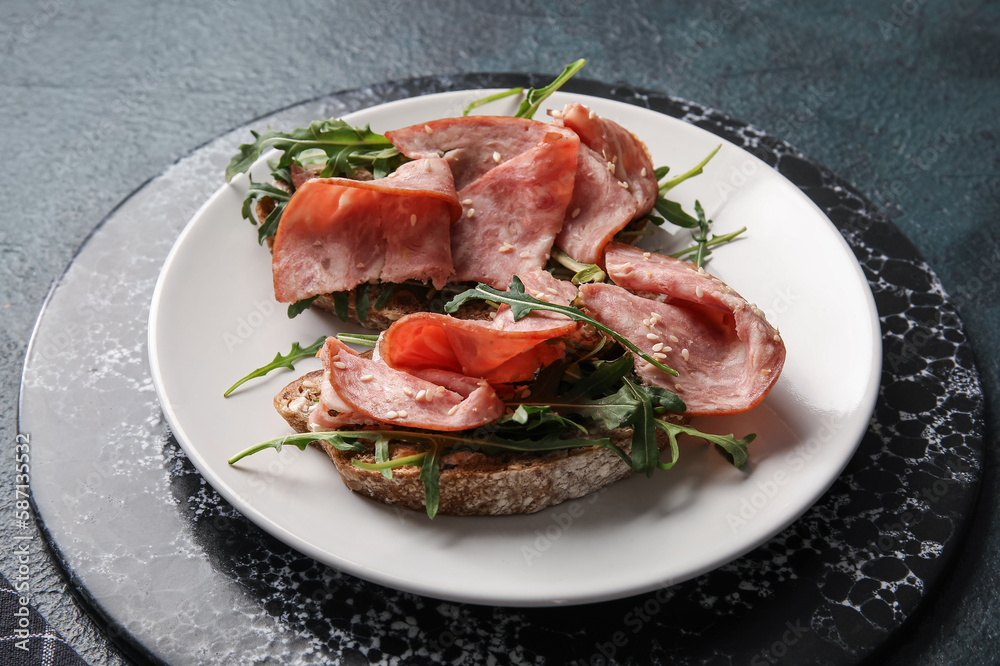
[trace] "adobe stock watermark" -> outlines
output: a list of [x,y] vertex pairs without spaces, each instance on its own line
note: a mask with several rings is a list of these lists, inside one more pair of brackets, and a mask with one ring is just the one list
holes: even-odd
[[733,24],[737,22],[746,10],[751,6],[768,7],[773,4],[773,0],[732,0],[709,19],[704,21],[700,21],[694,29],[683,32],[683,44],[676,49],[676,67],[686,67],[690,65],[705,51],[721,43],[725,34]]
[[959,135],[944,129],[940,129],[932,141],[906,160],[898,173],[902,176],[887,183],[876,183],[871,198],[882,206],[886,210],[891,209],[893,197],[898,200],[909,194],[914,181],[922,174],[928,171],[946,154],[958,143]]
[[791,474],[797,473],[804,469],[813,458],[830,442],[836,437],[843,427],[842,416],[827,415],[820,418],[818,430],[813,436],[802,442],[786,454],[784,458],[785,467],[774,471],[770,477],[754,480],[754,489],[740,499],[738,507],[726,514],[726,520],[733,534],[737,534],[751,522],[781,491],[791,480]]
[[893,4],[887,17],[877,20],[877,26],[884,41],[888,41],[920,11],[923,6],[927,4],[927,0],[902,0]]
[[221,335],[228,351],[232,352],[251,338],[278,309],[275,303],[271,301],[258,299],[253,302],[253,307],[244,315],[237,317],[229,330],[224,331]]
[[594,505],[606,491],[606,486],[582,498],[570,501],[550,509],[548,514],[552,523],[543,529],[536,529],[533,534],[533,538],[530,545],[521,545],[520,552],[526,564],[532,565],[535,560],[551,549],[556,542],[565,535],[580,518],[585,515],[588,507]]
[[60,14],[63,8],[63,3],[56,0],[44,0],[35,5],[35,10],[30,17],[7,26],[3,30],[1,39],[4,46],[3,52],[18,56],[25,47],[36,39],[41,32],[54,18]]

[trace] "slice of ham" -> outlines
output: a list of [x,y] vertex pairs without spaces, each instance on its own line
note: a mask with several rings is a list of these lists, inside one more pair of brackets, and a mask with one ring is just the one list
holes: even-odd
[[573,192],[561,230],[555,240],[555,246],[577,261],[590,264],[599,264],[606,244],[631,221],[637,216],[638,204],[630,191],[619,185],[620,180],[610,172],[605,159],[598,153],[581,143]]
[[600,117],[585,106],[575,102],[567,105],[559,115],[562,123],[579,135],[581,142],[601,156],[612,175],[625,184],[637,203],[636,217],[643,217],[652,210],[658,196],[658,186],[653,165],[646,145],[623,126],[611,120]]
[[[615,329],[649,354],[665,354],[661,361],[679,372],[676,378],[637,358],[636,373],[647,383],[674,391],[685,401],[689,415],[723,415],[740,413],[755,407],[768,393],[782,370],[786,351],[779,334],[765,319],[763,314],[720,280],[686,262],[620,244],[611,244],[605,256],[608,273],[619,286],[605,284],[583,285],[580,290],[579,303],[599,321]],[[627,290],[652,293],[654,298],[643,297]]]
[[[414,373],[436,369],[482,378],[493,384],[504,384],[531,380],[539,369],[563,357],[565,353],[565,343],[559,338],[574,335],[580,324],[559,313],[534,311],[516,322],[507,306],[502,306],[493,320],[464,320],[441,314],[424,312],[403,316],[381,335],[376,354],[392,367]],[[576,295],[576,287],[570,283],[558,280],[545,271],[526,272],[523,279],[528,293],[545,297],[550,302],[567,305]]]
[[297,189],[286,206],[272,247],[275,296],[279,302],[294,302],[320,294],[350,290],[365,282],[402,282],[408,279],[428,280],[436,287],[443,287],[453,272],[450,243],[451,224],[462,213],[450,170],[444,160],[434,158],[405,163],[391,177],[367,181],[336,178],[307,180]]
[[528,119],[498,116],[469,116],[441,119],[388,132],[384,135],[408,158],[420,158],[443,157],[451,167],[457,189],[461,190],[500,164],[527,151],[538,143],[552,128],[551,124]]
[[451,239],[456,281],[483,282],[497,288],[506,289],[513,275],[545,267],[555,238],[561,229],[566,209],[572,195],[579,143],[576,133],[549,125],[549,129],[535,146],[495,167],[458,192],[464,213],[452,228]]
[[[394,369],[379,361],[363,358],[331,335],[320,353],[325,368],[321,402],[314,412],[323,413],[330,409],[346,408],[343,414],[333,418],[332,422],[342,425],[374,422],[439,431],[457,431],[482,426],[500,417],[505,411],[504,403],[486,381],[440,370],[420,376]],[[326,393],[328,389],[337,395],[337,406],[327,403]]]

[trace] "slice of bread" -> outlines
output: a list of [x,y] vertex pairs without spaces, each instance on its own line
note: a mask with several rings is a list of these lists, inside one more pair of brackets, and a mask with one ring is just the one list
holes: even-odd
[[[613,452],[598,445],[543,453],[510,453],[454,452],[443,455],[439,480],[440,496],[439,513],[451,515],[496,515],[532,513],[567,500],[582,497],[631,474],[631,469]],[[352,465],[353,460],[375,463],[374,452],[355,453],[339,451],[329,444],[315,442],[324,449],[336,466],[344,482],[351,490],[386,504],[424,512],[424,489],[417,466],[405,466],[394,469],[390,480],[379,472],[365,470]],[[288,384],[274,398],[275,408],[296,432],[307,432],[309,414],[319,399],[322,371],[313,371]],[[631,429],[619,429],[599,436],[609,436],[614,443],[630,454]],[[415,447],[402,440],[389,442],[390,459],[417,453]],[[667,444],[665,435],[657,430],[661,448]]]

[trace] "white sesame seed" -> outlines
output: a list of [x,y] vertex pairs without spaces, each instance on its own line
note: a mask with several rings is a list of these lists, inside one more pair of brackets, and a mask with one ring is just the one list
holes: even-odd
[[529,258],[530,256],[530,252],[526,250],[522,251],[519,255],[520,258],[525,259]]
[[502,158],[500,153],[496,151],[494,151],[492,155],[492,159],[497,163],[499,164],[502,160]]
[[424,129],[427,134],[433,134],[433,132],[432,128],[428,125],[424,125]]
[[640,172],[640,176],[645,178],[647,171],[645,167],[643,167]]
[[334,361],[332,365],[336,368],[339,369],[346,369],[347,365],[342,362],[338,361]]
[[364,374],[359,377],[359,380],[363,382],[368,382],[373,380],[374,379],[374,375],[370,374]]
[[630,261],[625,263],[620,266],[620,270],[623,272],[627,272],[631,271],[633,267]]
[[513,251],[513,246],[505,242],[498,248],[498,252],[503,253],[507,253]]
[[676,383],[674,387],[676,392],[681,392],[684,390],[681,384],[677,383]]
[[606,163],[606,167],[609,172],[613,175],[614,175],[616,170],[616,166],[614,162],[608,162]]
[[627,190],[629,187],[628,183],[627,183],[623,181],[619,181],[618,184],[622,188]]
[[652,350],[655,352],[659,352],[663,349],[664,345],[662,342],[659,342],[654,345],[653,344]]
[[668,353],[672,351],[672,347],[668,346],[664,346],[666,347],[663,347],[662,351]]
[[469,208],[466,213],[466,218],[470,218],[474,217],[475,213],[475,209],[473,208]]
[[681,351],[681,355],[682,357],[685,361],[689,360],[690,354],[688,349],[684,347]]
[[779,333],[775,333],[773,336],[773,340],[776,342],[781,342],[781,337]]
[[455,405],[447,412],[448,416],[451,416],[455,414],[459,409],[460,405]]
[[572,211],[571,215],[571,219],[574,219],[580,214],[581,210],[580,208],[576,208]]
[[415,397],[415,401],[419,401],[423,399],[427,395],[427,391],[422,389],[417,393]]
[[549,113],[551,117],[555,119],[559,119],[563,118],[563,112],[560,110],[551,110]]
[[656,312],[652,312],[650,315],[650,319],[654,324],[654,325],[659,322],[662,318],[660,314]]
[[670,341],[675,343],[679,342],[679,338],[675,335],[670,334],[669,339]]
[[663,353],[658,352],[654,352],[653,357],[654,359],[658,360],[662,360],[667,358],[667,355]]
[[399,410],[398,413],[398,417],[401,418],[407,418],[409,413],[405,410]]
[[365,264],[363,263],[359,263],[355,266],[359,269],[363,269],[365,268]]
[[651,257],[651,253],[647,251],[643,253],[643,259],[648,259]]
[[388,419],[395,419],[399,416],[397,412],[392,410],[389,410],[384,416]]
[[446,393],[446,389],[442,386],[437,386],[436,391],[439,395],[443,395]]
[[[425,160],[424,163],[424,170],[429,173],[432,169],[432,165],[430,161],[431,160]],[[392,175],[395,175],[395,171],[394,174]]]
[[473,204],[473,200],[471,199],[466,199],[459,202],[464,206],[469,206]]
[[589,110],[588,117],[588,118],[592,120],[596,118],[598,116],[597,115],[593,110]]
[[660,336],[654,333],[646,333],[646,338],[650,340],[654,340],[658,341],[660,340]]
[[696,290],[695,291],[697,298],[701,298],[705,295],[701,286],[696,286]]
[[547,287],[546,290],[549,294],[555,295],[559,294],[558,290],[553,287]]
[[413,397],[414,393],[412,389],[408,387],[404,387],[403,390],[404,395],[405,395],[409,397]]

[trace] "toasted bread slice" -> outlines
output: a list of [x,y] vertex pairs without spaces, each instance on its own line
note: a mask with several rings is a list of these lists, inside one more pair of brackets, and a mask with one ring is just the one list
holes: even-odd
[[[443,456],[439,481],[440,495],[439,513],[453,515],[498,515],[532,513],[567,500],[582,497],[631,474],[631,469],[613,452],[598,445],[543,453],[508,453],[493,455],[480,452],[453,452]],[[403,466],[395,469],[388,480],[380,472],[364,470],[353,465],[352,460],[375,463],[373,452],[360,453],[339,451],[329,444],[317,442],[331,458],[348,488],[383,503],[420,511],[425,510],[423,485],[417,466]],[[309,415],[319,399],[322,371],[313,371],[288,384],[274,398],[275,408],[296,432],[307,432]],[[388,448],[391,459],[416,453],[416,448],[404,441],[393,441]],[[630,453],[631,429],[620,429],[609,433],[613,443]],[[664,435],[660,447],[667,444]]]

